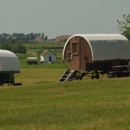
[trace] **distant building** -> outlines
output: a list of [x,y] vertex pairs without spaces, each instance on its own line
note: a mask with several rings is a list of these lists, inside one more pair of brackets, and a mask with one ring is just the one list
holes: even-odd
[[56,55],[52,52],[53,51],[47,50],[43,52],[40,57],[40,62],[43,63],[52,63],[56,62]]
[[39,36],[35,39],[34,38],[34,42],[43,43],[44,41],[44,39]]
[[71,35],[60,35],[62,36],[58,36],[54,41],[54,43],[66,42],[67,40]]

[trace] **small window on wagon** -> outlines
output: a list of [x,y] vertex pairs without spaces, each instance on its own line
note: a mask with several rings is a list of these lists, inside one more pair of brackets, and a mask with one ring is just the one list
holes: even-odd
[[78,52],[78,44],[76,43],[72,43],[72,53],[77,54]]

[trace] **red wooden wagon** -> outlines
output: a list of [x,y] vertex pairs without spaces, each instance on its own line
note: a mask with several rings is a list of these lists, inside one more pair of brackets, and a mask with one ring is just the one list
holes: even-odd
[[90,76],[92,79],[95,78],[99,78],[99,74],[106,74],[108,78],[109,77],[116,77],[129,76],[129,72],[130,52],[130,46],[126,45],[128,41],[128,40],[125,36],[118,34],[78,34],[71,36],[66,42],[63,49],[63,51],[62,58],[64,63],[66,62],[70,62],[70,66],[68,70],[64,73],[59,82],[63,81],[67,81],[75,79],[81,79],[86,75]]

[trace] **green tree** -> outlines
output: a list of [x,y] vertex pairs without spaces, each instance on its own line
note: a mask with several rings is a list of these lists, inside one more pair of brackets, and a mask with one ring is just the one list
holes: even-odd
[[45,36],[44,40],[48,40],[48,36]]
[[43,39],[44,39],[44,33],[41,34]]
[[21,45],[23,44],[19,42],[15,39],[10,39],[9,41],[5,42],[3,42],[0,46],[1,49],[3,49],[11,51],[15,53],[26,53],[27,50],[25,46],[23,45]]
[[0,46],[0,48],[6,50],[10,50],[11,52],[11,44],[7,42],[3,42]]
[[37,52],[37,56],[40,57],[40,56],[43,52],[42,48],[41,50],[38,50]]
[[24,46],[20,43],[16,43],[18,44],[13,44],[11,48],[11,51],[15,53],[26,53],[26,51],[27,51],[25,46]]
[[125,13],[123,16],[124,17],[124,21],[117,20],[118,24],[119,24],[118,27],[121,32],[122,30],[122,34],[127,37],[130,42],[130,14],[126,15]]

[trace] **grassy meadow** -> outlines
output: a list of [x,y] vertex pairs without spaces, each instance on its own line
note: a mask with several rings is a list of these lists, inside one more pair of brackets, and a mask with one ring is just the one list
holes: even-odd
[[[59,62],[54,64],[32,65],[26,65],[26,55],[20,56],[19,54],[21,66],[21,73],[15,75],[16,79],[14,80],[17,82],[22,82],[22,86],[9,86],[5,84],[3,87],[0,87],[0,130],[129,130],[130,128],[130,110],[129,112],[130,104],[129,102],[130,98],[130,77],[124,78],[115,78],[107,79],[102,77],[98,80],[92,80],[84,77],[83,81],[78,81],[58,83],[59,79],[67,68],[62,64],[60,56],[60,52],[58,50],[59,56]],[[30,49],[29,52],[33,52]]]

